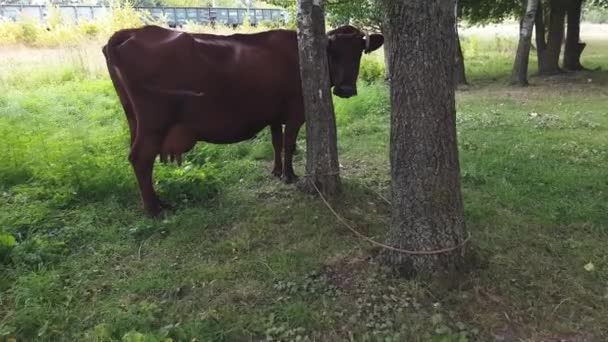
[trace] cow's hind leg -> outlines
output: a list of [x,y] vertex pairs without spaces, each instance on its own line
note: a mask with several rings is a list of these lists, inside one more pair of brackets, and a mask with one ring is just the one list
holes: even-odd
[[280,178],[283,173],[283,163],[282,159],[283,145],[283,131],[282,126],[279,122],[279,124],[272,124],[271,127],[272,141],[274,152],[274,167],[272,173],[275,176]]
[[127,119],[129,127],[130,137],[130,146],[133,146],[135,140],[137,128],[137,123],[135,118],[134,115],[130,114],[132,115],[127,114]]
[[285,182],[288,184],[295,182],[298,178],[295,173],[293,169],[293,157],[296,146],[296,141],[298,134],[300,128],[302,124],[300,123],[291,123],[287,122],[285,129],[285,138],[284,142],[285,146],[285,151],[284,172]]
[[133,167],[137,179],[144,208],[147,214],[154,216],[158,215],[162,209],[162,205],[155,192],[153,185],[153,168],[156,156],[159,154],[161,146],[161,138],[156,136],[144,136],[138,134],[132,147],[129,159]]

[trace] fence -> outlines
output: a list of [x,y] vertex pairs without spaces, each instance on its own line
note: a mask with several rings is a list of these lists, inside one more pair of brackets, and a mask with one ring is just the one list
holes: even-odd
[[[249,21],[253,26],[263,21],[284,23],[287,19],[287,11],[280,9],[253,8],[249,9],[241,8],[171,7],[135,7],[135,9],[142,12],[146,11],[151,16],[156,19],[165,21],[169,26],[178,26],[190,22],[202,24],[222,24],[235,26],[243,24],[245,18],[249,17]],[[60,5],[58,7],[64,20],[68,22],[77,22],[83,20],[91,20],[100,18],[108,13],[109,8],[101,6],[77,5]],[[43,5],[0,5],[0,17],[11,20],[16,21],[25,16],[45,22],[49,9]]]

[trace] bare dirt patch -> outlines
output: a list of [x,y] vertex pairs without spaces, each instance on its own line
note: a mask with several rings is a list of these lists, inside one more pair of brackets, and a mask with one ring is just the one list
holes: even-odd
[[366,273],[371,256],[359,250],[356,254],[349,255],[339,254],[328,260],[322,268],[321,273],[325,275],[330,284],[347,294],[353,294],[361,285],[360,281],[366,278],[361,276],[361,274]]

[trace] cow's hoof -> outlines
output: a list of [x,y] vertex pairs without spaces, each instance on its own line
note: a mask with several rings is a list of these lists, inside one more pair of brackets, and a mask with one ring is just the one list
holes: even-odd
[[279,178],[279,180],[282,176],[282,170],[278,169],[274,169],[272,172],[272,174],[273,176]]
[[299,177],[294,174],[290,175],[285,175],[285,183],[288,184],[292,184],[297,182]]
[[161,210],[173,210],[174,208],[174,206],[166,202],[162,201],[159,200],[159,204],[161,208]]
[[161,206],[159,205],[155,205],[157,206],[145,206],[144,209],[145,212],[148,217],[155,218],[159,217],[163,210]]
[[144,209],[146,213],[149,217],[155,218],[159,217],[162,213],[168,211],[173,210],[173,206],[167,203],[160,200],[158,200],[154,202],[156,203],[150,204],[148,205],[144,204]]

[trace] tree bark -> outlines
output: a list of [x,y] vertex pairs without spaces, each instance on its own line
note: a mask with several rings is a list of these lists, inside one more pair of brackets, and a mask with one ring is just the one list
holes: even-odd
[[455,38],[456,44],[455,63],[454,68],[455,86],[462,85],[467,85],[468,83],[466,79],[466,74],[465,69],[464,58],[461,46],[458,32],[457,9],[457,0],[454,3],[454,15],[456,19],[455,22],[455,28],[456,36]]
[[341,190],[341,186],[337,148],[337,139],[335,115],[330,88],[330,83],[327,53],[327,38],[325,30],[325,24],[323,0],[298,0],[298,6],[297,19],[300,73],[302,82],[302,89],[306,121],[307,153],[306,171],[308,176],[323,193],[330,196],[338,194]]
[[[390,227],[386,237],[386,244],[402,249],[427,251],[459,246],[465,241],[466,233],[461,195],[455,117],[454,63],[456,35],[455,28],[454,0],[383,0],[389,45],[393,46],[390,57],[391,79],[390,86],[391,114],[390,153],[392,192],[392,215]],[[464,252],[458,248],[450,252],[430,255],[416,255],[387,251],[384,259],[396,270],[404,276],[428,277],[458,271],[464,264]]]
[[525,13],[520,28],[520,34],[518,47],[512,72],[511,81],[512,84],[516,84],[522,86],[528,85],[528,81],[527,77],[532,33],[537,10],[538,8],[539,0],[527,0],[526,12]]
[[456,30],[456,46],[455,61],[454,72],[455,84],[456,86],[461,85],[467,85],[468,83],[466,77],[466,73],[465,69],[464,58],[460,42],[459,36]]
[[585,69],[580,62],[580,57],[586,45],[585,43],[580,42],[580,25],[582,4],[583,0],[573,0],[569,5],[567,12],[567,32],[563,64],[564,69],[576,71]]
[[546,47],[539,56],[539,74],[549,75],[561,72],[559,65],[559,58],[563,41],[565,28],[566,0],[551,0],[550,2],[549,27]]
[[[383,49],[384,47],[384,51],[385,71],[385,79],[386,81],[390,80],[390,54],[391,48],[390,44],[391,43],[386,40],[384,40]],[[385,35],[385,30],[382,30],[382,34]]]
[[546,46],[546,40],[545,35],[546,33],[544,16],[544,9],[543,2],[539,1],[537,10],[535,18],[536,42],[536,46],[538,67],[539,71],[541,68],[542,58],[545,54]]

